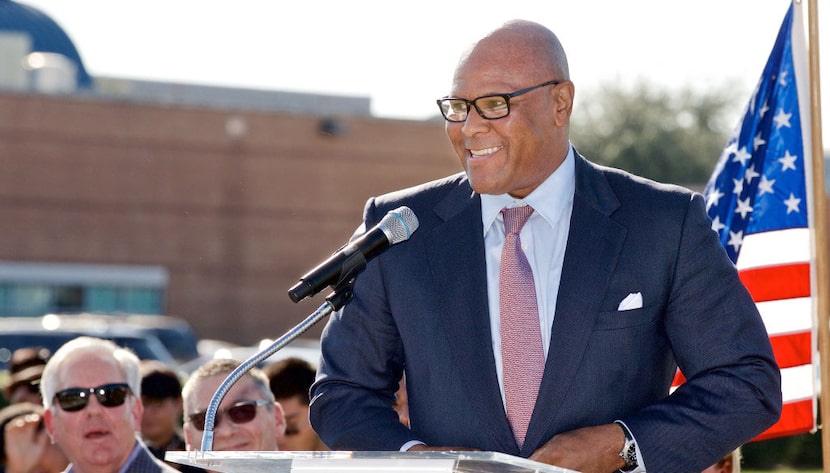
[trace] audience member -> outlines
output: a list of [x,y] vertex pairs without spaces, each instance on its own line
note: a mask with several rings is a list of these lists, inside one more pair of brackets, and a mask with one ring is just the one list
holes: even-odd
[[155,360],[143,360],[141,364],[141,397],[144,409],[141,421],[141,432],[143,439],[153,454],[160,459],[164,459],[165,451],[185,451],[185,442],[181,431],[182,421],[182,413],[181,382],[176,371],[163,363]]
[[733,471],[741,471],[737,467],[740,463],[740,449],[736,449],[735,451],[731,452],[723,457],[715,463],[701,472],[703,473],[733,473]]
[[24,347],[14,351],[9,362],[10,379],[4,393],[9,404],[26,401],[37,404],[42,402],[40,395],[39,382],[45,365],[51,354],[48,349],[41,347]]
[[67,473],[179,473],[175,469],[154,457],[138,436],[143,410],[139,361],[134,353],[107,340],[83,336],[68,342],[58,349],[46,365],[41,381],[45,424],[50,437],[62,450],[71,463],[68,468]]
[[278,442],[280,450],[293,451],[323,451],[328,449],[310,425],[308,416],[309,410],[309,389],[316,376],[316,368],[310,363],[302,358],[290,357],[266,365],[263,370],[269,379],[271,390],[284,411],[286,425],[285,434]]
[[3,408],[0,413],[0,457],[5,473],[58,473],[63,471],[68,464],[68,460],[59,447],[51,443],[43,423],[43,414],[44,410],[43,405],[22,401]]
[[[278,442],[285,432],[285,421],[282,409],[270,389],[268,379],[260,369],[253,368],[239,378],[227,392],[219,406],[214,419],[212,451],[279,451]],[[200,450],[205,426],[206,411],[214,394],[230,373],[240,365],[239,361],[228,359],[214,359],[207,362],[193,372],[185,383],[182,393],[185,413],[184,431],[187,450]]]
[[400,423],[408,427],[410,426],[408,402],[408,397],[407,393],[405,376],[403,376],[399,383],[399,388],[395,395],[394,409],[398,414]]

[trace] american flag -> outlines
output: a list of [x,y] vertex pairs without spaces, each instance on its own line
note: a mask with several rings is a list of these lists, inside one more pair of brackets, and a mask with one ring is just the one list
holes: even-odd
[[811,204],[811,168],[809,131],[808,72],[801,6],[791,4],[787,12],[770,56],[742,119],[729,140],[704,191],[708,213],[726,251],[738,268],[741,279],[753,297],[765,323],[782,376],[783,413],[779,421],[755,440],[791,435],[815,430],[816,392],[814,304],[811,285],[811,229],[809,211]]

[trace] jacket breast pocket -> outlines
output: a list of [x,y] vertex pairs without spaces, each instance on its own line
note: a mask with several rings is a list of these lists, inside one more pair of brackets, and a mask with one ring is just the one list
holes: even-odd
[[616,310],[599,312],[594,327],[594,331],[609,330],[615,330],[651,325],[655,323],[659,318],[661,311],[661,306],[657,304],[630,310],[618,311]]

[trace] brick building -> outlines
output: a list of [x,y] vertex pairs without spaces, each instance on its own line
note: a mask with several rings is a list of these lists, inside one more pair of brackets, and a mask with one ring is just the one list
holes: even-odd
[[311,314],[323,301],[324,293],[295,305],[285,293],[295,280],[345,242],[360,222],[362,206],[367,197],[460,171],[440,121],[383,120],[366,116],[324,117],[320,115],[172,105],[146,104],[90,96],[0,93],[0,259],[0,307],[13,305],[16,296],[28,295],[27,301],[51,297],[51,309],[62,310],[109,307],[119,310],[148,309],[160,304],[161,311],[188,319],[201,336],[249,344],[265,337],[275,338]]

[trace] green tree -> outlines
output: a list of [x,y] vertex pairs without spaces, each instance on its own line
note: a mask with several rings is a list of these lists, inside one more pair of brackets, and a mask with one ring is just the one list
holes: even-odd
[[571,139],[577,149],[595,162],[627,170],[636,174],[660,181],[700,187],[708,180],[732,130],[739,119],[735,103],[736,93],[729,91],[729,87],[711,88],[701,93],[689,87],[671,91],[641,81],[628,89],[616,83],[603,84],[597,90],[587,91],[582,97],[578,90],[571,126]]
[[749,443],[741,447],[743,460],[742,464],[746,469],[767,470],[772,470],[783,467],[800,468],[820,468],[822,464],[821,439],[821,431],[814,434],[809,433]]

